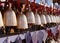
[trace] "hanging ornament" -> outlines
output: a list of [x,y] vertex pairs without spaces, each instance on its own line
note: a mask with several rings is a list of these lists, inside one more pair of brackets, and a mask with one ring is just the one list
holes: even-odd
[[[24,4],[23,3],[21,10],[21,12],[18,11],[17,18],[17,24],[18,22],[17,28],[20,29],[24,30],[28,28],[27,17],[26,17],[24,13],[23,15],[24,10],[26,5]],[[19,8],[18,9],[19,11]]]
[[35,19],[34,14],[32,11],[31,6],[30,8],[31,4],[28,4],[28,10],[29,10],[26,15],[27,16],[27,20],[29,24],[34,24],[35,23]]
[[40,17],[41,17],[41,23],[43,24],[47,24],[46,17],[43,13]]
[[1,12],[0,13],[0,27],[4,26],[4,24]]
[[28,23],[30,23],[34,24],[35,23],[35,19],[34,14],[32,11],[30,11],[27,13],[27,17]]
[[45,10],[46,8],[46,17],[47,23],[51,23],[50,13],[49,9],[50,11],[50,8],[46,6]]
[[17,22],[15,13],[11,8],[11,4],[9,4],[9,8],[5,11],[4,16],[5,26],[17,26]]
[[18,18],[17,16],[18,22],[18,28],[21,29],[27,29],[28,27],[27,19],[25,15],[22,13],[18,14]]
[[41,25],[41,19],[38,13],[37,12],[36,10],[35,17],[35,25]]

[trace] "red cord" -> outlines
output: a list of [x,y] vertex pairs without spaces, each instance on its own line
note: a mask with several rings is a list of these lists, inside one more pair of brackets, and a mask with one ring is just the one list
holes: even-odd
[[1,0],[0,2],[0,7],[1,5]]
[[20,8],[20,0],[17,0],[18,8]]
[[35,11],[37,8],[35,1],[35,0],[32,2],[31,3],[31,7],[32,11]]

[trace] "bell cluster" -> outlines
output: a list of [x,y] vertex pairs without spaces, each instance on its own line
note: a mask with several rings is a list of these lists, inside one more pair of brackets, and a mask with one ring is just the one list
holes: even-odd
[[[6,34],[10,34],[10,33],[20,33],[20,32],[23,32],[23,31],[26,32],[26,31],[38,30],[38,29],[42,29],[42,26],[43,28],[46,28],[46,27],[52,27],[52,26],[55,26],[60,24],[60,13],[59,13],[59,10],[57,11],[57,9],[48,7],[46,8],[46,6],[43,6],[43,5],[38,5],[38,4],[36,4],[37,5],[37,8],[33,8],[36,7],[36,6],[33,6],[34,3],[31,4],[26,4],[25,2],[24,4],[20,3],[20,7],[18,6],[19,4],[16,4],[16,3],[11,3],[11,2],[8,3],[8,2],[4,2],[3,6],[0,6],[0,32],[1,34],[5,34],[6,33]],[[0,4],[1,5],[1,4]],[[33,7],[32,6],[33,6]]]

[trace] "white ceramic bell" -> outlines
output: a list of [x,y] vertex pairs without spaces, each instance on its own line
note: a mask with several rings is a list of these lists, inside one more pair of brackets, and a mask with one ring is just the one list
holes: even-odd
[[59,23],[59,17],[57,15],[57,23]]
[[59,16],[59,21],[60,19],[60,14]]
[[59,25],[60,23],[60,15],[59,17]]
[[47,23],[51,23],[51,19],[49,15],[46,15],[46,17]]
[[58,23],[60,23],[60,19],[58,15]]
[[11,9],[11,3],[9,3],[9,5],[7,6],[9,6],[5,12],[4,13],[4,18],[5,26],[17,26],[17,21],[15,12]]
[[17,26],[17,21],[16,16],[14,11],[9,9],[10,10],[7,10],[4,14],[4,16],[5,26]]
[[28,24],[26,15],[23,14],[25,8],[25,4],[24,3],[22,9],[21,7],[21,12],[18,11],[19,13],[17,17],[17,24],[18,22],[17,28],[20,29],[27,29],[28,28]]
[[25,15],[23,14],[18,14],[17,20],[19,21],[17,21],[18,25],[17,27],[20,29],[27,29],[28,27],[27,19]]
[[59,24],[60,22],[60,14],[59,16]]
[[56,16],[57,24],[58,22],[58,17]]
[[32,11],[29,11],[27,14],[27,20],[30,25],[30,23],[34,24],[35,23],[35,19],[34,14]]
[[55,14],[55,20],[57,24],[57,19]]
[[41,17],[41,23],[43,24],[47,24],[46,16],[42,14],[40,17]]
[[3,20],[1,12],[0,13],[0,27],[4,26]]
[[51,23],[54,23],[54,20],[53,15],[50,15],[51,21]]
[[40,14],[35,14],[35,25],[41,25],[41,19],[39,15]]
[[56,23],[56,19],[54,15],[53,16],[53,23]]
[[58,17],[56,15],[56,23],[58,23]]
[[56,23],[56,19],[55,15],[53,15],[54,21],[54,23]]

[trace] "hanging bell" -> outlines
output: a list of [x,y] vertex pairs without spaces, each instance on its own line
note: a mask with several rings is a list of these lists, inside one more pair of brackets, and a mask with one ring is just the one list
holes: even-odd
[[27,14],[27,20],[29,24],[34,24],[35,23],[35,19],[34,14],[32,11],[29,11]]
[[54,23],[56,23],[56,19],[55,15],[53,15],[54,21]]
[[3,34],[4,34],[4,24],[1,12],[0,13],[0,35]]
[[18,11],[17,18],[17,24],[18,32],[26,32],[24,31],[28,29],[28,27],[27,18],[25,14],[23,14],[25,8],[25,4],[23,4],[21,10],[21,12]]
[[47,23],[51,23],[51,19],[49,15],[46,15],[46,17]]
[[[32,31],[36,30],[35,29],[35,25],[34,27],[35,22],[35,18],[34,14],[31,10],[31,8],[27,8],[29,9],[27,13],[26,14],[28,25],[29,29],[27,30]],[[29,5],[29,7],[30,7],[30,6]]]
[[57,23],[58,25],[58,16],[56,16]]
[[59,25],[60,23],[60,14],[59,16]]
[[[4,15],[4,22],[6,29],[6,34],[9,34],[11,29],[15,29],[13,30],[15,31],[17,25],[17,21],[15,12],[11,9],[11,4],[9,2],[8,8],[5,10]],[[12,31],[11,30],[11,32],[12,32]]]
[[41,19],[39,14],[37,13],[35,13],[34,17],[35,15],[35,29],[38,30],[40,29],[41,25]]
[[39,14],[37,13],[33,16],[35,16],[35,25],[41,25],[41,19]]
[[15,12],[11,10],[9,10],[5,12],[4,15],[5,22],[5,26],[17,26],[17,22]]
[[55,23],[57,23],[56,14],[54,17]]
[[4,25],[2,15],[0,11],[0,27],[3,27]]
[[47,24],[46,16],[42,14],[40,17],[41,17],[41,23],[43,24]]
[[51,23],[54,23],[53,15],[50,15],[51,21]]
[[4,18],[5,26],[17,26],[16,14],[15,13],[11,8],[11,4],[10,4],[8,9],[6,10],[4,14]]
[[59,23],[59,19],[60,21],[59,15],[57,16],[58,18],[58,25]]
[[27,19],[25,15],[23,13],[21,14],[22,13],[18,14],[17,18],[18,22],[18,26],[16,26],[20,29],[27,29],[28,27]]
[[56,15],[56,23],[58,23],[58,17]]

